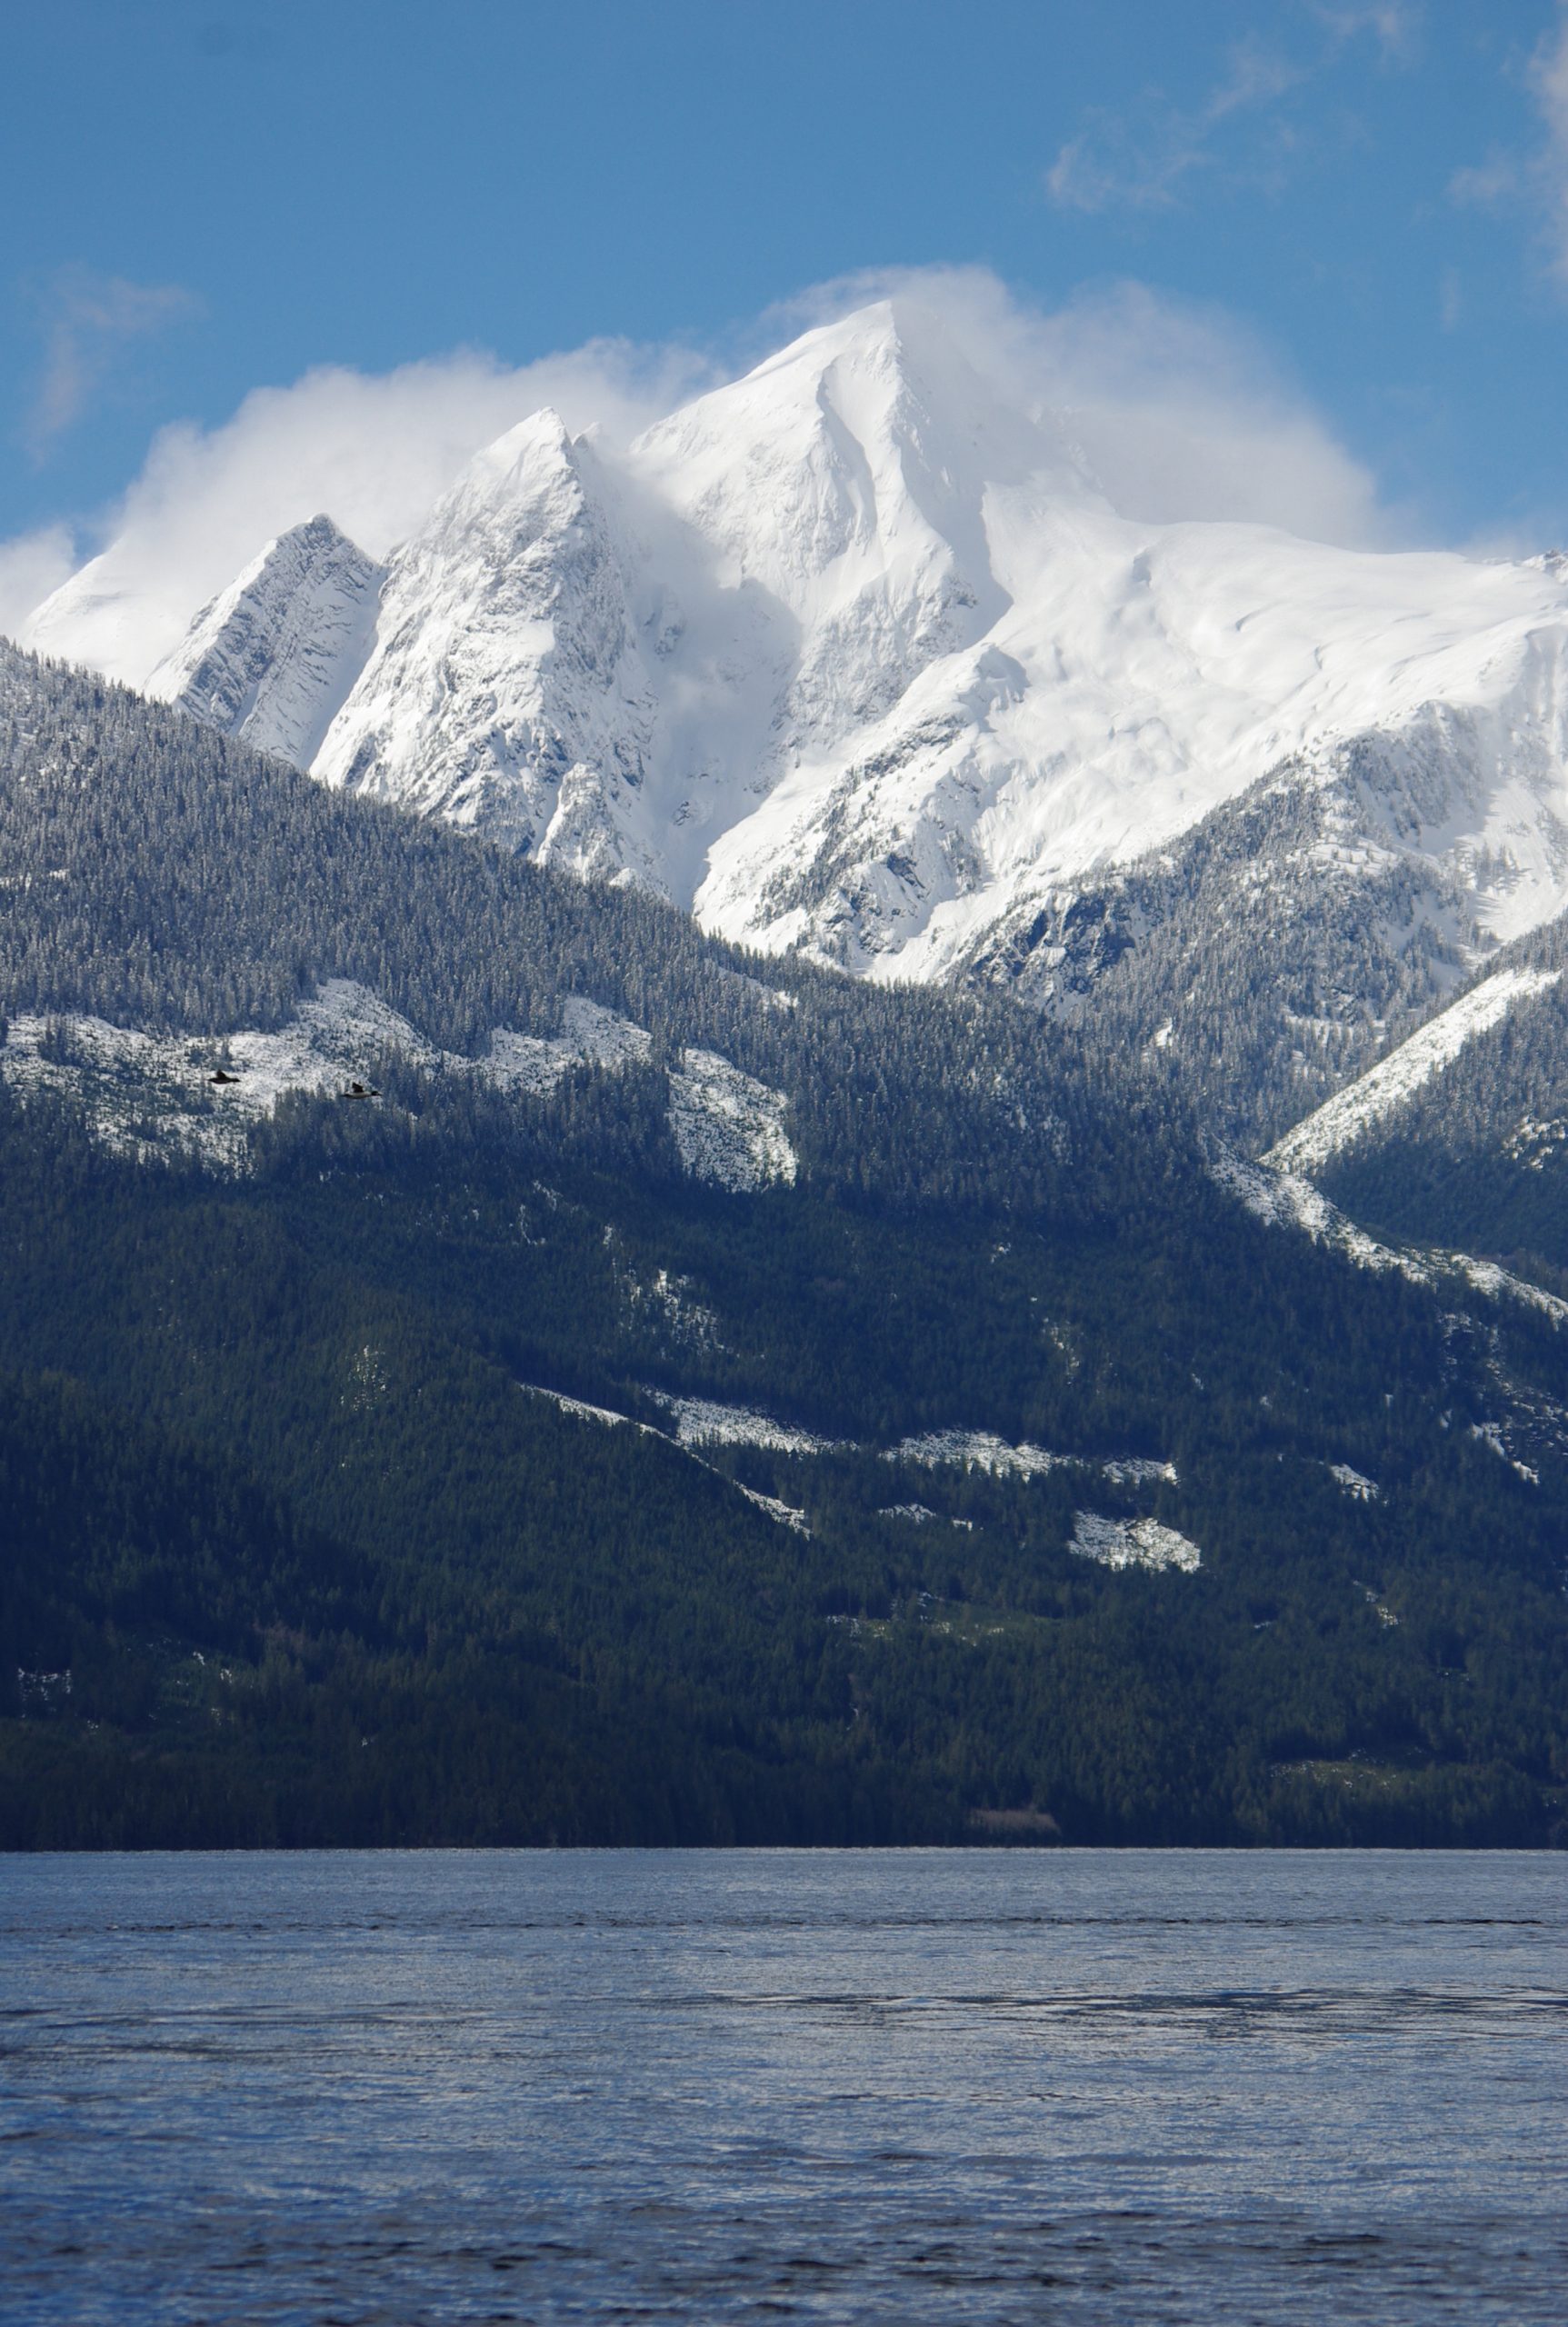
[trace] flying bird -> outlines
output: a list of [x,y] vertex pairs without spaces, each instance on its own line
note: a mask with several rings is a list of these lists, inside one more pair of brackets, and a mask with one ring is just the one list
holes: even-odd
[[344,1095],[348,1098],[369,1099],[378,1098],[381,1094],[378,1090],[367,1086],[356,1080],[353,1080]]
[[228,1071],[221,1065],[208,1077],[210,1084],[218,1085],[228,1085],[235,1084],[241,1079],[238,1075]]

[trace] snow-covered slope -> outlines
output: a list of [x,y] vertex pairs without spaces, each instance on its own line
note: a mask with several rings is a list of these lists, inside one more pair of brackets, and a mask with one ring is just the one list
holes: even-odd
[[604,481],[592,447],[573,443],[556,414],[546,410],[524,422],[477,458],[416,537],[393,559],[374,642],[358,683],[327,735],[315,766],[325,781],[385,797],[589,874],[613,874],[625,862],[655,882],[662,868],[634,836],[653,708],[628,602],[624,554],[607,510]]
[[385,571],[345,536],[328,517],[320,515],[272,542],[232,584],[201,611],[181,647],[153,670],[145,690],[154,696],[175,701],[199,719],[301,766],[308,766],[365,658]]
[[[1065,422],[985,379],[934,315],[900,297],[811,332],[743,379],[694,400],[623,450],[535,413],[484,452],[390,563],[371,634],[344,642],[330,684],[315,669],[316,625],[279,616],[286,536],[211,610],[157,684],[203,717],[255,722],[326,782],[362,789],[595,875],[632,878],[665,891],[716,931],[768,949],[800,945],[871,976],[1017,976],[1048,1000],[1077,903],[1124,873],[1142,883],[1124,942],[1143,944],[1192,886],[1181,854],[1199,833],[1216,924],[1272,880],[1271,907],[1311,934],[1323,900],[1369,921],[1382,995],[1424,1011],[1489,951],[1568,904],[1568,574],[1557,559],[1483,564],[1448,554],[1369,554],[1234,524],[1151,524],[1111,504],[1074,450]],[[1328,802],[1287,872],[1251,856],[1261,826],[1232,807],[1267,787]],[[35,618],[38,641],[71,652],[73,584]],[[355,656],[355,675],[317,749],[313,728]]]
[[1339,1092],[1275,1144],[1264,1161],[1284,1171],[1311,1173],[1372,1128],[1383,1124],[1478,1036],[1499,1024],[1519,1003],[1560,984],[1561,970],[1500,967],[1433,1018],[1368,1072]]
[[1012,604],[978,644],[941,659],[912,682],[888,714],[829,753],[800,751],[754,815],[722,838],[697,902],[702,917],[730,934],[776,945],[804,938],[854,967],[937,976],[962,964],[984,933],[1112,867],[1168,847],[1203,817],[1293,756],[1304,784],[1333,782],[1346,746],[1371,734],[1415,745],[1431,770],[1426,814],[1401,834],[1402,844],[1462,874],[1483,927],[1506,937],[1554,912],[1564,891],[1562,675],[1568,597],[1556,574],[1436,557],[1357,557],[1238,527],[1139,528],[1104,510],[1020,494],[987,496],[991,535]]

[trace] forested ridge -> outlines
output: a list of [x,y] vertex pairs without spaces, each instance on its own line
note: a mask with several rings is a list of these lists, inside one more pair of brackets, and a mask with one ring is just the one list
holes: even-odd
[[[595,999],[655,1034],[646,1062],[520,1095],[376,1057],[374,1105],[295,1094],[256,1130],[243,1173],[114,1153],[67,1094],[0,1090],[1,1840],[12,1847],[291,1843],[929,1841],[1010,1833],[1101,1841],[1537,1843],[1560,1831],[1568,1805],[1568,1615],[1563,1587],[1568,1333],[1505,1299],[1452,1303],[1253,1219],[1207,1174],[1193,1123],[1086,1030],[1047,1029],[1007,1002],[866,989],[804,964],[749,962],[634,893],[591,890],[321,788],[128,694],[15,659],[0,669],[0,1007],[202,1035],[281,1024],[326,977],[355,978],[449,1050],[476,1054],[496,1025],[552,1035],[569,996]],[[799,1177],[746,1194],[685,1173],[669,1134],[669,1078],[699,1044],[785,1094]],[[1197,1572],[1109,1568],[1071,1548],[1083,1515],[1158,1523],[1202,1553]],[[678,1400],[769,1416],[778,1443],[679,1443]],[[919,1447],[954,1430],[1054,1457],[990,1468]]]
[[1559,1293],[1568,1291],[1568,997],[1560,980],[1568,966],[1568,924],[1558,923],[1516,944],[1500,958],[1502,968],[1556,974],[1560,982],[1521,998],[1498,1024],[1469,1041],[1454,1058],[1323,1166],[1316,1175],[1335,1201],[1393,1234],[1497,1253],[1528,1276]]

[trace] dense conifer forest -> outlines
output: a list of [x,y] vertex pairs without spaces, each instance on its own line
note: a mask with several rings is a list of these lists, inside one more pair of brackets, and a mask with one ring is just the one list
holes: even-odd
[[[134,696],[12,657],[0,664],[0,1009],[49,1019],[57,1078],[0,1087],[0,1843],[12,1847],[322,1843],[954,1841],[1544,1843],[1568,1820],[1567,1330],[1507,1296],[1453,1299],[1253,1218],[1209,1172],[1198,1109],[1090,1026],[1048,1026],[1004,999],[869,989],[803,964],[749,961],[636,893],[591,889],[320,787]],[[497,1027],[553,1038],[573,996],[623,1014],[654,1038],[631,1064],[581,1064],[544,1090],[505,1090],[390,1050],[363,1061],[373,1104],[297,1091],[255,1127],[240,1170],[97,1121],[70,1081],[83,1017],[191,1039],[190,1120],[224,1104],[206,1075],[238,1030],[281,1026],[330,977],[357,980],[448,1054],[476,1059]],[[783,1095],[796,1176],[741,1192],[693,1176],[671,1133],[672,1081],[697,1045]],[[1180,1542],[1199,1564],[1115,1567],[1084,1553],[1086,1513],[1106,1540]],[[688,1401],[772,1425],[705,1436],[682,1425]]]

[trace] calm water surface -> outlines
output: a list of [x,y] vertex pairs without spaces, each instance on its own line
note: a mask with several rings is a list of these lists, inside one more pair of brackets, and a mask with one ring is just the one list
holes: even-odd
[[1568,1856],[1133,1853],[341,1854],[0,1860],[0,2310],[15,2322],[807,2321],[1003,2322],[1551,2322],[1568,2317]]

